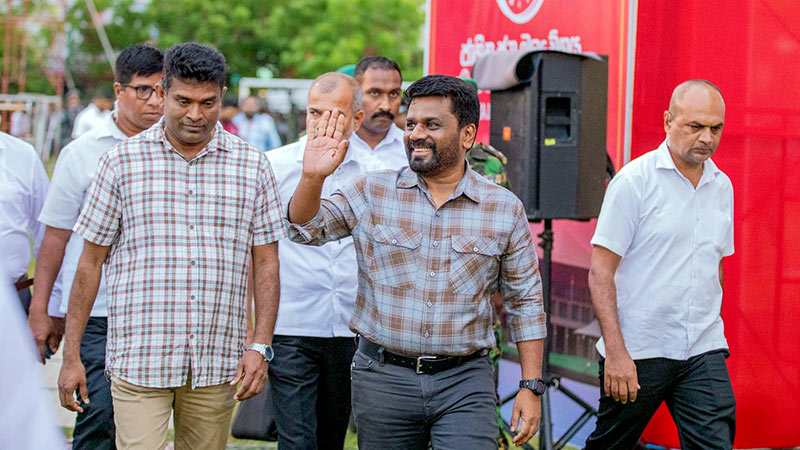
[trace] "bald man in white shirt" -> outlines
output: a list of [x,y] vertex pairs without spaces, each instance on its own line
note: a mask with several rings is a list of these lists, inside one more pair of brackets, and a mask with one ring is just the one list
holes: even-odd
[[600,363],[601,398],[596,429],[586,442],[586,450],[631,450],[662,401],[666,403],[678,427],[682,449],[732,449],[735,429],[735,401],[725,360],[729,353],[720,315],[723,279],[722,259],[733,254],[733,188],[729,179],[710,158],[720,144],[726,108],[719,88],[706,80],[689,80],[676,87],[663,119],[667,139],[657,148],[624,166],[608,186],[595,232],[589,278],[590,291],[602,332],[597,348],[603,358]]

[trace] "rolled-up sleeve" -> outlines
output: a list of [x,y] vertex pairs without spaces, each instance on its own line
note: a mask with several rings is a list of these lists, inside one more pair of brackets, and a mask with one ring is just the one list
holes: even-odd
[[509,244],[502,257],[500,271],[500,288],[504,298],[504,306],[508,316],[508,323],[511,341],[516,342],[545,338],[547,334],[543,305],[542,288],[538,259],[528,223],[521,204],[514,206],[515,225],[512,231]]
[[122,215],[122,208],[120,200],[117,176],[110,161],[110,151],[101,157],[95,177],[92,182],[86,202],[73,230],[85,239],[95,244],[103,246],[111,246],[116,240],[119,234]]
[[320,246],[328,242],[335,241],[351,235],[354,228],[358,225],[360,212],[368,210],[365,192],[366,178],[362,175],[356,178],[348,185],[336,191],[328,198],[321,200],[320,208],[314,218],[304,224],[294,224],[285,219],[289,232],[289,239],[297,243],[316,246]]

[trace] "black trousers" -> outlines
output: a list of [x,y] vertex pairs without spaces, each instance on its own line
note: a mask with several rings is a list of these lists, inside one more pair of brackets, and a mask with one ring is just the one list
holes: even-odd
[[636,401],[623,404],[604,394],[604,360],[600,361],[599,373],[601,397],[596,428],[587,440],[585,450],[632,450],[649,421],[663,401],[666,403],[678,429],[682,450],[732,450],[735,430],[735,401],[725,360],[728,354],[727,350],[718,350],[695,356],[684,361],[661,358],[635,360],[640,387]]
[[80,347],[80,357],[86,371],[87,386],[90,403],[83,406],[85,412],[77,414],[73,437],[73,450],[115,450],[115,427],[110,382],[105,375],[105,364],[107,325],[107,317],[89,317]]
[[275,335],[272,344],[276,356],[269,366],[269,385],[273,401],[276,425],[279,437],[278,450],[342,449],[351,412],[350,393],[350,366],[355,350],[354,338],[324,338]]

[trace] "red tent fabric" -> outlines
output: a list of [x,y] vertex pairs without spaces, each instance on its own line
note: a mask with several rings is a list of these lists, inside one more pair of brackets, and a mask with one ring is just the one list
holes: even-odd
[[[637,31],[632,141],[634,157],[656,147],[664,137],[662,115],[673,86],[688,78],[705,78],[720,86],[726,101],[726,120],[721,143],[713,159],[731,178],[735,192],[735,254],[725,260],[725,291],[722,312],[732,356],[727,360],[737,400],[736,448],[800,446],[800,356],[797,345],[800,340],[800,234],[800,171],[800,73],[796,70],[800,55],[800,10],[794,0],[748,0],[734,3],[723,0],[645,0],[639,2]],[[644,436],[652,442],[677,448],[677,433],[665,407],[661,409]]]

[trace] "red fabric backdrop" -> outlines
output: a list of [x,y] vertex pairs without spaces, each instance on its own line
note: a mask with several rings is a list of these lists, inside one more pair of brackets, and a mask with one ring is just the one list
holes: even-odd
[[[728,362],[737,400],[736,448],[800,446],[800,326],[800,237],[797,233],[800,218],[800,73],[797,69],[800,58],[800,11],[795,0],[744,0],[736,2],[721,0],[639,0],[633,117],[632,152],[635,157],[658,145],[664,137],[661,117],[673,86],[687,78],[705,78],[720,86],[726,101],[726,122],[721,143],[713,159],[733,180],[736,253],[725,261],[725,290],[722,314],[732,355]],[[653,441],[677,447],[677,434],[666,410],[662,407],[645,437]]]

